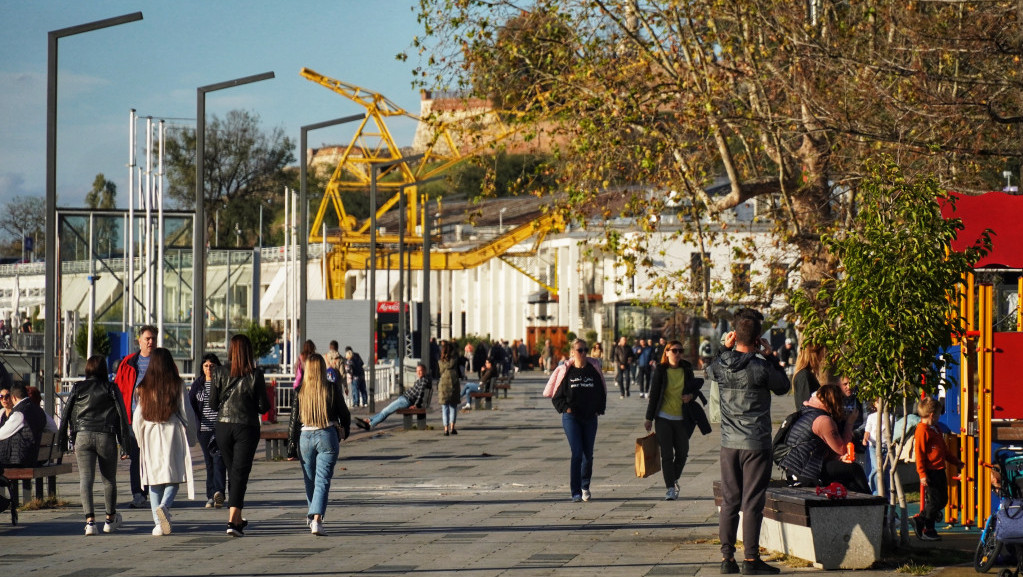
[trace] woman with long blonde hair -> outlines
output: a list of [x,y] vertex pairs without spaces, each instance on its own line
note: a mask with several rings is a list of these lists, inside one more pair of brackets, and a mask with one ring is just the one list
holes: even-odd
[[338,457],[340,441],[347,438],[350,432],[351,417],[342,393],[336,384],[328,381],[326,377],[326,363],[321,355],[312,352],[306,360],[303,372],[303,381],[296,396],[290,419],[288,454],[289,458],[299,457],[302,466],[307,502],[307,522],[313,535],[325,535],[323,520],[333,473]]
[[800,348],[794,369],[795,373],[792,380],[796,409],[801,410],[805,402],[821,387],[821,383],[829,381],[826,369],[826,362],[827,350],[823,345],[809,344],[803,344]]
[[188,498],[194,500],[194,484],[189,447],[197,442],[195,427],[192,419],[186,411],[184,385],[170,352],[164,348],[154,348],[151,354],[148,368],[144,377],[137,387],[138,403],[133,415],[132,426],[140,453],[141,477],[142,484],[149,486],[151,506],[155,524],[152,534],[158,537],[172,532],[170,509],[182,482],[186,483]]

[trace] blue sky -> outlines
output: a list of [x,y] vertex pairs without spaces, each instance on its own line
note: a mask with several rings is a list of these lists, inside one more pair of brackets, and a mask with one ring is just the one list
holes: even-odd
[[[45,151],[47,32],[141,10],[144,20],[62,39],[59,46],[58,157],[57,165],[58,205],[80,208],[97,172],[118,184],[118,207],[127,207],[127,178],[129,109],[137,109],[137,114],[195,126],[197,87],[273,70],[277,78],[206,95],[207,119],[240,107],[260,115],[264,129],[280,126],[298,144],[300,126],[362,112],[364,108],[298,75],[303,67],[383,94],[413,114],[419,113],[419,92],[412,87],[412,70],[419,61],[409,47],[414,36],[421,33],[412,10],[414,0],[246,0],[100,1],[0,0],[0,207],[17,195],[45,195]],[[352,128],[329,128],[309,133],[310,147],[349,142]],[[396,121],[387,123],[399,145],[410,145],[415,123]],[[410,50],[408,62],[397,61],[395,54]]]

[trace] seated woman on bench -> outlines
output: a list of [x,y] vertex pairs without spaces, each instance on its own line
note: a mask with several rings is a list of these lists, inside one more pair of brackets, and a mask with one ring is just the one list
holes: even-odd
[[481,379],[479,383],[470,382],[466,382],[460,396],[465,398],[465,405],[461,408],[466,409],[471,409],[471,393],[483,392],[488,393],[492,392],[493,387],[492,385],[493,381],[497,376],[497,371],[494,370],[491,360],[487,359],[484,365],[484,369],[481,375]]
[[0,471],[5,466],[33,466],[36,462],[41,438],[43,431],[57,432],[57,428],[41,408],[30,400],[26,386],[20,382],[6,387],[12,397],[13,403],[11,415],[0,429]]
[[787,479],[803,486],[826,486],[836,481],[842,484],[850,491],[871,494],[862,465],[843,460],[847,444],[852,440],[853,426],[856,414],[847,415],[843,407],[845,395],[837,385],[829,384],[823,386],[806,402],[798,420],[794,423],[788,437],[789,451],[779,465],[785,470]]

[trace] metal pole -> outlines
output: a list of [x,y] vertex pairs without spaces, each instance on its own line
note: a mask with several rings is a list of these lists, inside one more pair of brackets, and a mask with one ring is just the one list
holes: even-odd
[[192,325],[192,356],[195,366],[200,366],[200,358],[205,348],[204,304],[205,300],[205,265],[207,228],[204,203],[205,137],[205,93],[273,78],[274,74],[272,71],[197,88],[196,171],[196,196],[195,219],[193,225],[193,282]]
[[369,337],[368,356],[370,368],[368,381],[369,407],[370,413],[375,413],[375,397],[376,377],[375,372],[376,360],[375,356],[376,316],[376,254],[377,232],[376,214],[377,204],[377,167],[371,164],[370,199],[369,209],[370,217],[370,245],[369,312]]
[[289,353],[285,365],[285,373],[291,373],[295,364],[294,336],[291,332],[290,258],[289,247],[290,234],[289,205],[289,200],[290,194],[289,189],[285,186],[284,191],[284,258],[285,271],[284,287],[285,291],[284,316],[284,322],[285,342],[288,348]]
[[127,325],[133,329],[135,320],[134,313],[134,277],[135,271],[134,252],[135,242],[134,231],[135,227],[134,210],[135,203],[134,196],[134,184],[137,148],[136,110],[131,108],[130,115],[129,137],[130,143],[128,197],[129,201],[127,231],[128,238],[125,253],[127,264],[128,277],[126,282],[127,294],[124,307],[127,312]]
[[422,204],[424,209],[422,218],[423,258],[422,311],[420,321],[421,358],[425,360],[424,364],[431,368],[430,347],[430,316],[431,312],[430,301],[430,278],[431,274],[430,261],[431,239],[430,233],[432,220],[430,214],[428,197],[424,192]]
[[152,116],[146,118],[146,147],[144,189],[144,199],[146,216],[145,225],[145,253],[144,257],[145,269],[145,317],[147,324],[152,324],[154,319],[153,310],[153,290],[154,286],[153,261],[152,256],[154,245],[152,237],[153,229],[152,214],[153,197],[152,174],[153,141],[152,134]]
[[405,204],[406,191],[402,189],[399,194],[398,231],[398,306],[399,338],[396,362],[398,371],[397,382],[399,391],[404,392],[404,364],[406,341],[406,322],[404,286],[404,244]]
[[[307,136],[310,131],[363,119],[367,114],[359,114],[307,125],[300,127],[300,180],[299,201],[302,213],[298,235],[301,242],[299,249],[299,261],[304,270],[307,260],[307,246],[309,235],[307,181],[307,169],[308,165],[307,152]],[[304,273],[299,279],[298,287],[299,299],[299,326],[300,337],[304,340],[306,336],[307,294],[308,289]]]
[[57,260],[57,202],[56,179],[57,148],[58,42],[61,38],[143,19],[142,12],[129,14],[48,32],[46,151],[45,280],[45,300],[43,378],[44,411],[53,415],[55,407],[55,396],[57,319],[60,314],[57,301],[59,264]]
[[95,242],[95,215],[90,213],[89,218],[89,273],[88,277],[89,285],[89,317],[87,327],[88,332],[87,341],[87,353],[86,358],[91,357],[93,350],[93,334],[95,311],[95,284],[96,280],[95,269],[95,252],[93,249]]
[[164,342],[164,310],[165,270],[164,259],[165,229],[163,203],[163,165],[165,134],[165,122],[160,119],[158,127],[158,163],[156,187],[156,198],[158,214],[157,219],[158,226],[156,278],[156,324],[158,331],[157,346],[162,347]]

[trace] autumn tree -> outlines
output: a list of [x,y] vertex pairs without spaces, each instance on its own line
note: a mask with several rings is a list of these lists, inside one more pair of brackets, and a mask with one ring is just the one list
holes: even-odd
[[[214,221],[216,211],[220,208],[221,231],[233,230],[236,222],[243,232],[246,244],[253,244],[258,235],[259,204],[272,197],[276,206],[282,206],[283,187],[289,180],[284,168],[295,160],[293,143],[280,127],[265,131],[261,129],[259,116],[248,111],[232,110],[222,119],[214,115],[206,124],[204,190],[206,222],[208,233]],[[195,129],[176,128],[171,130],[166,142],[166,156],[168,179],[168,196],[182,208],[195,206],[195,160],[196,146]]]
[[[420,17],[427,34],[414,43],[424,56],[420,83],[486,98],[504,85],[504,100],[529,111],[524,120],[561,134],[556,151],[558,182],[550,191],[561,193],[563,209],[635,219],[642,231],[657,231],[656,215],[674,212],[691,225],[682,235],[701,246],[724,238],[704,223],[745,202],[757,201],[776,224],[776,247],[795,247],[799,256],[793,267],[810,290],[835,274],[836,261],[820,239],[852,222],[864,158],[888,152],[910,176],[929,173],[943,188],[978,192],[998,186],[1001,169],[1021,156],[1019,55],[1023,53],[1015,2],[837,2],[818,0],[804,3],[781,0],[657,2],[626,0],[541,0],[528,7],[504,0],[421,0]],[[660,291],[682,293],[685,277],[655,268],[656,259],[639,257],[630,263],[666,280]],[[594,203],[610,195],[620,197],[611,210]],[[605,248],[621,253],[622,246],[609,237]],[[652,196],[638,193],[636,185],[664,193]],[[681,196],[668,204],[667,190]]]
[[45,249],[43,243],[46,217],[46,206],[44,198],[29,196],[17,196],[7,202],[4,210],[0,215],[0,229],[23,244],[26,237],[30,237],[36,242],[33,247],[33,251],[40,253]]

